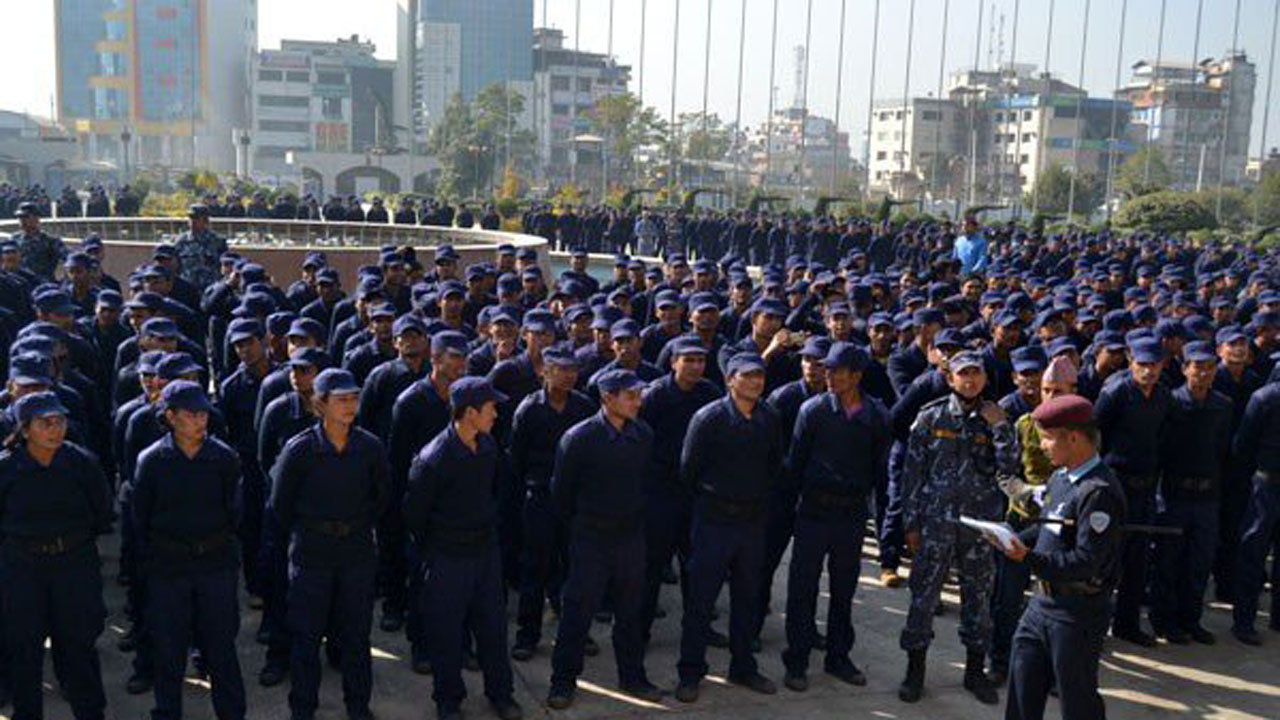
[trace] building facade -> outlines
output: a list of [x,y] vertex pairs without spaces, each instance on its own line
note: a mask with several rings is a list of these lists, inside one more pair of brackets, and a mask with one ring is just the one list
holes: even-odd
[[234,169],[233,129],[246,127],[250,113],[248,88],[251,62],[257,47],[257,0],[55,0],[55,42],[57,58],[57,120],[80,138],[84,162],[112,162],[123,170],[154,165],[177,169],[197,167],[226,171]]

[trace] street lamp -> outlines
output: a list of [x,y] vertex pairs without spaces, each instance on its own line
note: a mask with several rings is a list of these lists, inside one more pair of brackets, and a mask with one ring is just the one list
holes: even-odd
[[129,144],[132,138],[130,131],[126,125],[121,132],[120,137],[122,148],[122,156],[124,175],[124,182],[128,183],[130,179],[130,169]]

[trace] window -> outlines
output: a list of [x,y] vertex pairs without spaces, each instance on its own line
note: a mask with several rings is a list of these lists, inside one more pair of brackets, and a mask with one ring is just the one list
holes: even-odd
[[577,84],[579,92],[590,92],[592,88],[592,82],[590,78],[579,78]]
[[994,120],[996,123],[1000,123],[1004,121],[1004,113],[1000,112],[996,112],[994,116]]
[[894,119],[899,120],[901,120],[903,116],[903,111],[899,110],[894,113]]
[[282,81],[283,77],[283,72],[276,70],[259,70],[258,75],[258,80],[261,81],[275,82]]
[[286,73],[286,80],[289,82],[293,82],[310,83],[310,74],[305,71],[291,71]]
[[1033,140],[1035,133],[1029,132],[1022,134],[1022,142],[1030,142]]
[[346,73],[342,72],[331,72],[317,71],[317,83],[329,85],[346,85]]
[[1028,121],[1032,120],[1032,111],[1028,110],[1023,112],[1023,120]]
[[258,123],[259,130],[271,132],[308,132],[311,127],[307,121],[297,121],[275,120],[261,119]]
[[552,90],[570,90],[570,78],[566,76],[553,76],[551,80],[551,86]]
[[876,154],[876,160],[885,160],[887,156],[886,151],[878,151]]
[[289,96],[261,95],[259,98],[259,105],[263,107],[296,108],[304,108],[309,106],[310,97],[300,96]]
[[322,98],[322,115],[327,119],[341,119],[343,116],[343,98]]
[[1078,108],[1074,106],[1066,106],[1055,108],[1055,117],[1060,118],[1074,118],[1078,116]]
[[552,114],[556,116],[567,116],[569,113],[569,106],[565,104],[552,104]]
[[941,121],[942,117],[942,113],[940,111],[922,110],[920,117],[922,121],[934,122]]
[[1025,164],[1029,162],[1029,155],[1027,154],[1022,154],[1021,157],[1020,164]]

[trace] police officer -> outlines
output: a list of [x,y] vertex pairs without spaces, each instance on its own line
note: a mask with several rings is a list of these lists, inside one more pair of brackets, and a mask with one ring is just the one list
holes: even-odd
[[562,595],[562,614],[552,658],[552,674],[547,704],[558,711],[570,707],[576,693],[576,679],[582,670],[583,650],[592,618],[600,606],[606,589],[612,587],[614,602],[613,642],[621,691],[651,702],[662,699],[660,690],[649,681],[644,668],[641,613],[645,579],[644,498],[645,473],[653,448],[653,431],[638,418],[644,381],[629,370],[608,370],[597,377],[602,406],[600,412],[572,427],[562,438],[557,453],[551,486],[552,500],[570,530],[569,570]]
[[824,671],[851,685],[866,685],[865,674],[848,658],[855,636],[851,618],[853,597],[860,573],[863,538],[867,523],[867,498],[887,472],[891,434],[889,412],[879,400],[863,394],[859,385],[870,358],[866,351],[850,342],[833,342],[824,361],[828,391],[804,402],[796,419],[787,465],[800,490],[793,550],[788,579],[786,612],[788,647],[783,654],[786,686],[799,693],[807,689],[808,655],[814,644],[814,621],[820,577],[825,563],[828,570],[830,594]]
[[52,391],[27,394],[14,404],[12,414],[17,427],[0,454],[0,575],[3,587],[0,598],[15,717],[34,720],[43,717],[43,657],[46,638],[50,638],[58,659],[59,681],[76,720],[103,720],[106,704],[95,643],[104,628],[105,613],[100,565],[95,539],[110,528],[111,508],[106,485],[93,454],[66,440],[67,410]]
[[566,568],[566,531],[551,502],[550,483],[553,474],[556,449],[566,431],[592,415],[596,408],[589,398],[574,389],[578,376],[577,357],[566,344],[546,348],[542,354],[543,389],[525,397],[515,411],[509,447],[512,475],[524,490],[522,526],[524,533],[516,638],[511,654],[516,661],[527,661],[533,657],[541,637],[544,606],[548,595],[557,599]]
[[682,703],[696,702],[700,683],[708,669],[705,656],[713,605],[727,576],[730,584],[730,619],[729,644],[732,656],[727,680],[763,694],[776,694],[776,683],[760,674],[752,649],[756,627],[765,551],[766,509],[782,466],[781,430],[777,415],[762,401],[766,386],[767,360],[753,352],[740,352],[726,362],[727,395],[696,412],[686,433],[681,459],[681,480],[695,499],[690,536],[691,554],[688,565],[689,586],[682,622],[679,682],[674,696]]
[[1027,564],[1037,577],[1036,589],[1014,635],[1005,720],[1041,720],[1052,682],[1056,684],[1063,720],[1089,720],[1105,717],[1105,709],[1097,688],[1098,662],[1108,624],[1110,598],[1118,578],[1122,540],[1121,526],[1125,521],[1125,492],[1115,475],[1098,457],[1098,436],[1090,403],[1078,395],[1065,395],[1042,402],[1031,414],[1038,427],[1042,447],[1056,467],[1041,501],[1047,522],[1030,527],[1003,549],[1009,559]]
[[179,264],[179,277],[188,282],[196,288],[205,288],[220,280],[220,256],[227,250],[226,241],[211,230],[209,226],[209,208],[202,204],[193,204],[188,209],[189,229],[180,234],[174,244],[175,251]]
[[155,707],[151,717],[161,720],[182,718],[182,687],[188,647],[198,647],[211,682],[213,707],[219,720],[244,719],[247,705],[235,642],[239,627],[237,586],[238,552],[235,541],[236,503],[241,467],[238,453],[206,432],[212,407],[197,383],[178,379],[165,386],[161,396],[164,422],[170,431],[141,454],[135,474],[132,509],[143,562],[148,571],[147,615],[153,655]]
[[22,268],[30,273],[36,283],[53,281],[57,269],[66,258],[67,251],[61,239],[44,233],[40,228],[40,209],[35,203],[25,202],[19,206],[16,215],[20,222],[21,230],[13,235],[11,241],[16,242]]
[[994,568],[993,556],[979,534],[957,523],[960,515],[993,520],[1003,511],[1003,499],[996,476],[1017,472],[1018,455],[1013,426],[999,407],[981,398],[987,380],[981,355],[964,350],[951,358],[945,375],[952,392],[923,406],[910,430],[904,468],[903,513],[906,543],[916,555],[909,581],[911,602],[899,645],[908,653],[908,671],[898,693],[903,702],[917,702],[922,696],[926,656],[933,635],[932,623],[942,584],[954,560],[959,567],[962,603],[959,633],[967,652],[963,686],[984,704],[998,703],[997,691],[983,671],[991,633],[989,604]]
[[[1233,453],[1255,468],[1245,515],[1241,523],[1242,531],[1236,559],[1236,583],[1232,633],[1241,642],[1255,647],[1263,642],[1254,627],[1259,599],[1266,577],[1265,566],[1267,553],[1274,542],[1276,528],[1280,523],[1280,383],[1270,382],[1254,393],[1248,403],[1233,444]],[[1280,595],[1277,590],[1278,583],[1272,582],[1271,629],[1279,628]]]
[[449,388],[452,423],[417,454],[410,470],[403,511],[407,529],[421,549],[425,577],[417,601],[422,603],[434,676],[434,696],[440,720],[461,720],[460,705],[467,692],[462,679],[463,648],[468,628],[475,634],[478,661],[483,672],[486,697],[501,720],[519,720],[523,712],[513,698],[512,672],[506,649],[507,636],[501,563],[497,534],[498,511],[496,495],[501,450],[489,433],[497,416],[496,404],[506,399],[483,378],[461,378]]
[[291,536],[288,605],[292,636],[290,708],[295,719],[312,719],[317,706],[320,677],[319,647],[333,614],[341,647],[344,700],[349,718],[356,720],[373,718],[368,706],[372,691],[370,643],[376,564],[372,527],[388,502],[388,472],[384,446],[376,437],[354,425],[360,388],[348,371],[330,368],[315,376],[313,401],[320,421],[288,442],[272,470],[273,484],[270,506],[283,531]]

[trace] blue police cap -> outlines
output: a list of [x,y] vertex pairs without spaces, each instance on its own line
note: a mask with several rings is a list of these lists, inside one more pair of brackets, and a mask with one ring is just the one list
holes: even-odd
[[1215,340],[1218,344],[1231,343],[1248,339],[1248,337],[1239,325],[1232,324],[1225,326],[1216,332]]
[[168,354],[161,350],[153,350],[141,353],[136,363],[136,369],[139,374],[148,374],[152,375],[156,374],[158,365],[164,358]]
[[555,366],[564,367],[577,367],[578,364],[576,355],[570,345],[566,343],[561,343],[547,348],[543,351],[542,358],[544,363]]
[[576,304],[565,308],[562,312],[562,318],[566,324],[572,324],[581,318],[591,318],[592,312],[587,306],[580,304]]
[[809,336],[805,341],[799,352],[800,357],[820,359],[825,359],[831,347],[832,342],[828,337],[822,336]]
[[867,324],[868,329],[876,327],[886,326],[891,328],[896,327],[892,316],[885,312],[874,312],[869,318]]
[[157,293],[149,291],[143,291],[135,294],[125,303],[125,307],[132,309],[145,309],[159,312],[164,306],[164,297]]
[[393,325],[393,335],[397,337],[407,332],[417,332],[425,336],[427,335],[426,328],[422,321],[417,316],[410,314],[405,314],[396,319]]
[[506,273],[498,278],[496,286],[499,295],[520,293],[522,289],[520,278],[511,273]]
[[595,310],[591,326],[595,330],[610,330],[613,324],[624,318],[622,311],[619,308],[611,306],[602,306]]
[[107,289],[103,289],[98,292],[96,299],[96,304],[101,307],[113,309],[120,309],[123,304],[123,299],[120,293],[114,290]]
[[165,410],[183,410],[191,412],[210,412],[212,407],[205,393],[197,383],[183,380],[175,380],[164,387],[161,394],[161,403]]
[[154,317],[147,320],[142,326],[141,331],[141,335],[145,337],[156,337],[166,339],[175,339],[179,337],[180,333],[177,327],[172,320],[162,317]]
[[1156,328],[1156,336],[1161,339],[1181,338],[1185,340],[1190,338],[1190,333],[1186,327],[1179,321],[1171,318],[1167,318],[1159,321]]
[[638,337],[640,330],[638,325],[634,320],[628,319],[622,319],[614,323],[610,328],[610,337],[614,340]]
[[1104,330],[1097,333],[1094,337],[1094,343],[1097,347],[1108,350],[1121,350],[1125,348],[1125,340],[1123,335],[1117,331],[1109,330]]
[[750,309],[750,313],[753,317],[758,314],[765,314],[780,318],[784,318],[788,315],[787,306],[782,301],[770,298],[761,298],[754,303]]
[[465,356],[468,354],[469,342],[465,334],[454,330],[445,330],[434,334],[431,339],[431,351],[433,355],[450,352]]
[[762,356],[755,352],[747,351],[737,353],[730,358],[726,364],[726,375],[732,376],[738,374],[743,374],[755,372],[764,372],[766,368],[765,362]]
[[48,386],[53,384],[52,377],[52,361],[48,356],[33,352],[23,352],[10,359],[9,380],[19,386],[40,385]]
[[88,269],[92,267],[95,261],[92,256],[85,252],[73,252],[69,254],[64,262],[64,267],[69,269],[73,268]]
[[603,394],[615,394],[621,392],[643,388],[646,384],[637,374],[630,370],[620,369],[614,369],[602,372],[596,382],[599,391]]
[[291,322],[285,337],[308,337],[312,339],[317,343],[321,343],[325,340],[327,333],[323,325],[318,321],[309,317],[300,317]]
[[933,343],[935,348],[941,348],[945,346],[954,347],[963,347],[965,343],[963,335],[959,330],[952,328],[945,328],[935,335]]
[[1137,362],[1144,363],[1154,363],[1159,362],[1164,359],[1164,353],[1159,341],[1151,337],[1140,337],[1129,343],[1129,351],[1132,359]]
[[54,314],[70,314],[74,312],[74,306],[69,295],[63,290],[48,290],[36,294],[34,301],[35,308],[40,312]]
[[327,354],[321,349],[314,347],[306,347],[295,349],[290,355],[287,364],[293,367],[312,367],[318,370],[322,370],[328,366],[329,362]]
[[829,370],[834,370],[843,368],[859,373],[865,369],[869,361],[869,356],[865,350],[855,344],[847,342],[834,342],[831,346],[823,362],[824,366]]
[[921,327],[928,324],[937,324],[942,325],[945,321],[945,317],[940,309],[934,308],[922,308],[915,311],[912,316],[912,320],[916,327]]
[[339,394],[355,394],[360,392],[360,388],[354,377],[349,371],[338,368],[327,368],[319,373],[314,381],[314,390],[317,395],[324,396]]
[[36,418],[56,415],[67,416],[69,412],[55,393],[48,391],[27,394],[16,401],[13,406],[13,411],[18,424],[24,425]]
[[1015,372],[1027,372],[1043,370],[1047,364],[1045,353],[1039,346],[1028,346],[1014,349],[1010,355],[1012,366]]
[[162,360],[157,363],[156,370],[158,375],[163,379],[174,380],[184,375],[200,372],[201,368],[187,352],[174,352],[166,355]]
[[293,312],[287,311],[271,313],[267,318],[265,327],[268,333],[277,337],[284,337],[288,335],[297,316]]
[[439,245],[434,252],[435,263],[439,264],[447,262],[455,262],[459,259],[459,255],[455,248],[451,245]]
[[227,335],[228,342],[234,344],[246,339],[255,338],[261,339],[264,335],[262,326],[258,321],[250,318],[237,318],[232,320],[228,328]]
[[671,341],[671,352],[672,356],[682,356],[699,355],[706,356],[709,351],[698,338],[691,336],[682,336]]
[[367,312],[368,316],[371,320],[376,319],[394,319],[396,316],[396,310],[394,306],[389,303],[382,303],[371,307]]
[[1048,346],[1048,353],[1050,357],[1056,357],[1062,353],[1071,352],[1078,352],[1079,349],[1071,338],[1065,336],[1054,339]]
[[508,397],[495,389],[487,379],[480,377],[469,376],[458,379],[450,386],[449,393],[450,405],[455,410],[467,408],[479,408],[490,401],[499,404],[507,401]]
[[237,270],[243,284],[247,286],[259,282],[266,282],[267,278],[265,269],[262,265],[251,262],[245,262],[240,265]]
[[534,309],[527,312],[524,317],[522,329],[526,331],[541,333],[554,333],[556,329],[556,321],[554,316],[550,311],[538,309]]
[[679,295],[675,292],[671,290],[664,290],[659,292],[655,296],[654,306],[657,308],[672,307],[678,307],[682,305]]
[[1214,351],[1215,347],[1213,343],[1206,341],[1194,341],[1187,344],[1183,349],[1184,362],[1199,362],[1216,361],[1217,357]]
[[970,351],[959,352],[949,360],[948,365],[950,372],[954,373],[958,373],[966,369],[975,367],[985,371],[985,366],[980,355],[978,353]]

